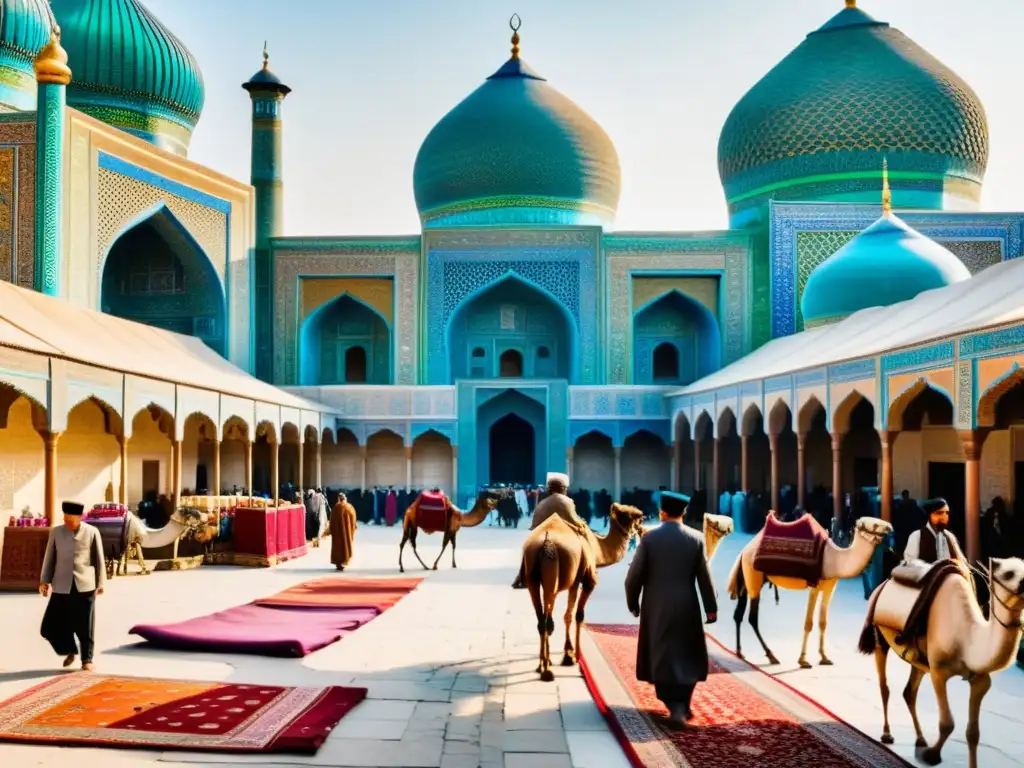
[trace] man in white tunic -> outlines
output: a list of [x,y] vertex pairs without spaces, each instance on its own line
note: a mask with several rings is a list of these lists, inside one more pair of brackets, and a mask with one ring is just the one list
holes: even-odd
[[928,515],[928,524],[910,534],[904,554],[904,560],[921,560],[928,563],[933,563],[945,559],[963,561],[964,556],[954,535],[947,529],[949,521],[949,510],[947,502],[941,498],[926,500],[921,506]]

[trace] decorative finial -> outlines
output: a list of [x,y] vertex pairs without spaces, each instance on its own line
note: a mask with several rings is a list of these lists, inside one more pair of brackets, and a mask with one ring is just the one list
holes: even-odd
[[509,25],[513,32],[513,35],[511,39],[512,45],[512,59],[517,60],[519,59],[519,46],[520,38],[518,34],[518,31],[521,26],[521,19],[518,14],[514,13],[510,20]]
[[59,26],[54,24],[51,29],[51,35],[49,40],[39,51],[35,58],[33,65],[37,83],[44,84],[68,85],[71,81],[72,73],[68,65],[68,54],[60,44],[61,31]]
[[888,174],[887,159],[883,158],[882,185],[882,201],[883,215],[887,216],[892,213],[892,199],[891,190],[889,185]]
[[263,59],[263,69],[268,69],[269,63],[269,54],[267,46],[267,42],[265,39],[262,53]]
[[857,7],[857,0],[845,0],[845,5],[847,9],[853,9]]

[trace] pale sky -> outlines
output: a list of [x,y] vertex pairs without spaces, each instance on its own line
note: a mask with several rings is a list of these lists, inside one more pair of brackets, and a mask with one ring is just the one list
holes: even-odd
[[[520,13],[522,57],[555,87],[578,103],[601,124],[616,144],[624,175],[616,230],[695,230],[725,228],[728,219],[717,171],[717,143],[721,126],[737,99],[808,34],[845,6],[842,0],[357,0],[143,0],[190,49],[203,67],[207,103],[192,143],[190,159],[247,182],[250,162],[250,99],[239,85],[260,68],[263,39],[268,40],[272,69],[293,89],[284,110],[285,235],[416,234],[420,229],[412,192],[412,168],[419,145],[434,124],[509,58],[509,16]],[[968,81],[987,107],[992,151],[982,201],[984,210],[1024,210],[1024,175],[1021,34],[1024,24],[1024,0],[859,0],[863,11],[900,29]]]

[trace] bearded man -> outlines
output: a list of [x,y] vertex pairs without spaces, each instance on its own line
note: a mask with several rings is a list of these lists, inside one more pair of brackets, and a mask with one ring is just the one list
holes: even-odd
[[964,556],[954,535],[948,530],[949,518],[949,508],[945,499],[937,498],[925,501],[920,507],[928,516],[928,523],[910,534],[904,553],[904,561],[917,559],[931,564],[943,559],[952,559],[963,563]]

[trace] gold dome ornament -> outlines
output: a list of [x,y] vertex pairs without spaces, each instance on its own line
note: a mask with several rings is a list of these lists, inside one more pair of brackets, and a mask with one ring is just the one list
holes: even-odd
[[59,26],[53,25],[50,39],[38,53],[34,60],[33,67],[38,84],[54,84],[67,86],[71,82],[72,72],[68,65],[68,55],[61,45],[60,40],[61,31]]
[[857,0],[846,0],[845,4],[847,9],[853,9],[857,7]]

